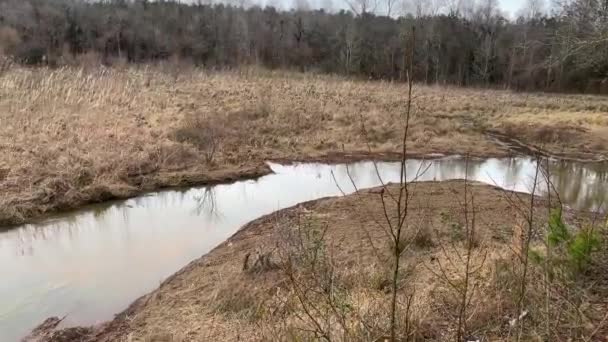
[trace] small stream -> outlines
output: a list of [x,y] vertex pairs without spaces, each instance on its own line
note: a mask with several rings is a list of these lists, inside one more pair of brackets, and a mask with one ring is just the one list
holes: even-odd
[[[269,164],[275,173],[253,180],[236,182],[231,184],[156,192],[141,197],[89,206],[81,210],[55,216],[39,223],[25,225],[0,233],[0,341],[16,341],[49,316],[67,316],[61,325],[66,326],[94,324],[111,319],[138,297],[155,289],[161,281],[227,239],[246,223],[265,214],[306,201],[328,196],[341,195],[335,181],[347,194],[353,191],[345,165],[299,164],[288,166]],[[554,182],[566,204],[576,208],[598,210],[608,199],[608,165],[567,162],[553,162],[550,167]],[[535,171],[535,163],[527,158],[469,160],[468,178],[496,185],[509,190],[529,191]],[[452,157],[426,161],[408,160],[408,174],[413,176],[423,163],[430,166],[419,180],[442,180],[464,178],[466,165],[462,159]],[[348,169],[358,188],[368,188],[380,185],[373,162],[351,163]],[[383,182],[399,181],[399,163],[377,163]]]

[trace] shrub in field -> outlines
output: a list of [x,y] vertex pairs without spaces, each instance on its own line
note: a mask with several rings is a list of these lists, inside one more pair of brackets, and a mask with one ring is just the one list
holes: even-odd
[[212,163],[217,152],[220,146],[223,135],[223,128],[215,122],[208,120],[205,116],[199,115],[193,115],[188,117],[182,127],[173,132],[173,139],[179,142],[185,142],[193,145],[203,152],[206,163]]
[[593,253],[597,252],[600,248],[601,240],[599,233],[592,227],[583,227],[574,232],[563,221],[561,209],[554,209],[550,215],[547,227],[548,231],[546,244],[548,252],[550,250],[552,255],[549,260],[547,254],[535,249],[530,251],[532,259],[539,263],[549,262],[551,268],[549,271],[553,275],[557,272],[573,275],[584,272],[592,261]]

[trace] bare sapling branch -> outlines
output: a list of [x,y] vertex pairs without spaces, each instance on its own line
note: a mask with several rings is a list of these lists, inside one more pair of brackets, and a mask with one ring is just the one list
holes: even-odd
[[[409,129],[412,103],[413,73],[413,66],[415,46],[415,27],[412,27],[410,45],[410,54],[407,75],[407,101],[404,116],[404,127],[402,144],[401,164],[399,186],[399,192],[396,205],[397,209],[397,223],[391,227],[391,231],[393,250],[393,267],[391,308],[390,317],[390,336],[392,342],[396,341],[397,319],[397,295],[399,276],[400,259],[404,249],[404,245],[402,241],[402,236],[408,215],[409,195],[406,164],[407,160],[407,140]],[[387,222],[391,218],[387,216]],[[381,196],[384,202],[384,195]]]
[[[464,223],[464,237],[461,244],[457,245],[452,242],[450,251],[445,247],[443,242],[439,242],[440,249],[446,262],[437,261],[438,271],[428,266],[427,269],[446,284],[451,289],[457,303],[458,303],[457,318],[457,325],[455,337],[455,341],[463,341],[469,332],[467,325],[467,321],[470,315],[468,309],[471,305],[476,291],[476,286],[472,284],[472,280],[482,269],[485,264],[487,256],[487,248],[481,248],[478,238],[477,225],[477,212],[474,193],[470,188],[468,176],[469,157],[465,156],[465,172],[463,201],[459,201],[462,211]],[[449,269],[462,270],[454,274]],[[458,250],[463,248],[463,252]]]
[[303,216],[299,212],[294,225],[286,225],[281,222],[277,222],[277,228],[282,234],[277,246],[279,260],[278,267],[284,275],[287,281],[288,288],[293,296],[291,311],[302,325],[295,328],[324,341],[340,340],[340,334],[343,340],[351,340],[351,333],[348,321],[353,319],[352,314],[342,302],[344,297],[337,270],[334,262],[333,249],[326,236],[328,229],[328,224],[316,221],[313,217]]
[[[516,308],[517,308],[516,317],[521,317],[524,315],[523,308],[526,293],[530,246],[534,230],[535,218],[535,203],[538,181],[542,166],[542,158],[539,154],[536,158],[536,164],[532,187],[530,194],[530,201],[527,213],[524,218],[526,225],[520,249],[520,260],[523,268],[521,272],[519,295]],[[518,326],[517,341],[520,341],[523,333],[524,319],[517,319]]]

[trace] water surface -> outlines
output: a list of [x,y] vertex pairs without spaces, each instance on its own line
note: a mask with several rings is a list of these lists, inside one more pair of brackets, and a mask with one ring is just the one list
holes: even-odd
[[[137,198],[91,206],[86,209],[61,215],[37,224],[25,225],[0,234],[0,341],[16,341],[48,316],[66,316],[63,326],[94,324],[110,319],[138,297],[156,288],[161,281],[194,259],[206,253],[233,234],[242,225],[258,217],[301,202],[328,196],[340,195],[336,181],[345,193],[353,192],[345,165],[301,164],[289,166],[271,164],[274,173],[253,181],[242,181],[230,184],[153,193]],[[578,208],[597,209],[608,199],[608,169],[606,165],[553,162],[551,168],[555,183],[566,203]],[[534,161],[524,158],[469,161],[468,178],[496,185],[511,190],[526,191],[530,189],[535,169]],[[418,170],[429,168],[418,180],[444,180],[465,177],[465,163],[459,158],[445,158],[431,161],[409,160],[407,166],[410,177]],[[349,165],[350,174],[359,188],[373,187],[380,184],[372,162],[362,162]],[[399,181],[399,163],[377,163],[383,182]]]

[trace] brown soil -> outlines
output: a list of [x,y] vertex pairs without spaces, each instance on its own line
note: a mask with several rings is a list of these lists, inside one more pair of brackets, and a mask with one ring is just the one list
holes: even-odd
[[[324,242],[335,268],[336,288],[342,289],[343,300],[362,316],[350,320],[367,320],[371,331],[381,334],[386,331],[388,290],[387,246],[380,197],[381,189],[373,189],[355,195],[315,200],[254,220],[208,254],[194,261],[161,284],[158,289],[136,301],[112,321],[89,330],[69,329],[46,335],[48,341],[63,341],[60,336],[88,333],[77,340],[86,341],[171,341],[294,340],[312,338],[305,331],[311,326],[298,318],[297,307],[284,304],[293,302],[293,293],[282,267],[281,248],[287,233],[313,227],[326,227]],[[410,309],[415,337],[423,340],[445,341],[453,338],[457,308],[457,297],[437,274],[447,274],[455,283],[461,280],[462,266],[455,255],[462,252],[464,181],[414,183],[410,188],[413,193],[406,237],[411,246],[402,259],[400,294],[402,299],[414,293]],[[517,287],[514,253],[522,222],[520,212],[506,199],[518,197],[525,202],[530,196],[505,192],[482,183],[468,183],[474,202],[476,225],[474,264],[482,267],[472,278],[475,288],[467,322],[469,333],[483,340],[505,340],[508,333],[508,320],[515,312],[513,289]],[[603,300],[608,292],[596,287],[593,293],[585,290],[585,306],[580,308],[589,320],[581,323],[568,322],[571,308],[566,305],[558,308],[564,315],[556,318],[555,336],[567,337],[575,331],[593,331],[599,323],[608,306]],[[541,326],[544,295],[535,285],[529,285],[527,308],[530,312],[525,336],[530,340],[541,337],[534,327]],[[530,277],[538,279],[543,275],[539,269],[531,266]],[[547,214],[539,199],[538,216]],[[261,255],[267,255],[267,261],[257,264]],[[353,333],[353,340],[365,339],[358,333]],[[599,328],[596,337],[608,332]],[[392,184],[387,191],[397,191]]]
[[[502,143],[506,143],[511,147],[520,148],[520,151],[529,154],[539,154],[565,160],[572,160],[586,162],[605,162],[608,158],[608,149],[604,149],[604,146],[608,146],[608,129],[601,129],[594,133],[589,129],[580,126],[540,125],[529,125],[521,126],[506,124],[501,130],[493,131],[488,131],[489,134],[495,134],[495,137],[500,138]],[[594,139],[588,139],[588,135],[594,137]]]
[[[170,65],[157,67],[116,69],[12,69],[0,75],[0,225],[22,223],[49,212],[74,208],[87,203],[131,196],[161,187],[212,182],[260,175],[268,171],[262,163],[266,160],[291,160],[346,161],[370,156],[393,159],[401,146],[399,119],[404,109],[405,85],[393,83],[354,81],[337,77],[252,70],[229,73],[212,73],[197,69],[183,70]],[[414,106],[407,151],[413,155],[434,153],[482,156],[505,156],[511,152],[485,135],[485,130],[495,130],[551,152],[596,159],[607,158],[608,100],[603,97],[531,94],[422,86],[415,85]]]

